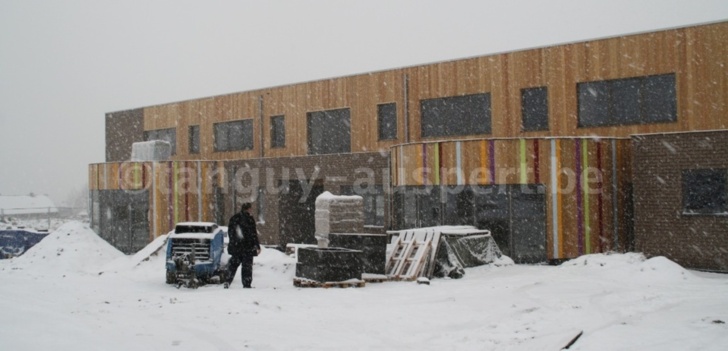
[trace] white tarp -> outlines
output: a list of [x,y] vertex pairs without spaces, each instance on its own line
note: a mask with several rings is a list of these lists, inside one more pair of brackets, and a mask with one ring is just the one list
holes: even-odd
[[153,141],[137,142],[132,144],[132,148],[131,161],[141,162],[144,161],[164,161],[169,159],[171,155],[171,145],[169,142],[160,140],[151,140]]

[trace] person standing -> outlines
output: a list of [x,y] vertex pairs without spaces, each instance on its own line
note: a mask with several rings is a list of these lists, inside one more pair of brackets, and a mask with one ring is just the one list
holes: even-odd
[[252,215],[252,203],[243,203],[241,207],[241,211],[230,218],[228,226],[228,235],[229,239],[228,248],[228,252],[231,256],[228,265],[228,276],[224,286],[227,289],[232,282],[237,272],[238,266],[241,266],[241,279],[244,288],[251,288],[253,264],[253,258],[259,254],[261,250],[258,238],[256,224],[255,220]]

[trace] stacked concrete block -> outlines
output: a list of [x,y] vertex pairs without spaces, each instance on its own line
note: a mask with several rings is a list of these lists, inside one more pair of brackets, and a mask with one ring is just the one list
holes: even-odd
[[296,277],[307,279],[319,282],[341,282],[353,279],[361,279],[364,266],[362,262],[363,256],[363,251],[343,248],[330,248],[304,247],[298,250],[296,270]]
[[334,195],[329,192],[325,192],[316,198],[315,223],[315,235],[318,241],[320,247],[328,247],[328,235],[331,233],[362,233],[364,228],[363,203],[363,198],[360,196],[344,196]]
[[362,270],[364,273],[379,274],[385,274],[386,249],[387,241],[387,235],[383,234],[344,233],[329,233],[329,242],[331,246],[362,251]]

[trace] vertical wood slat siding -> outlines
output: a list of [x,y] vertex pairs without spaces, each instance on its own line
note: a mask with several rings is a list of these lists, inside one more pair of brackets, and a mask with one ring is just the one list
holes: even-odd
[[[405,141],[405,134],[409,134],[414,142],[421,141],[420,100],[478,93],[491,93],[492,133],[486,137],[593,136],[625,137],[634,134],[728,128],[728,46],[725,39],[728,34],[728,22],[555,46],[331,79],[154,106],[144,108],[144,130],[177,128],[177,153],[174,160],[197,158],[212,160],[253,158],[263,154],[267,157],[307,155],[307,112],[350,107],[352,152],[380,150]],[[578,99],[576,85],[580,82],[661,74],[676,73],[678,122],[589,128],[577,128]],[[213,152],[213,125],[217,122],[253,118],[254,151]],[[523,132],[521,125],[521,88],[547,86],[548,92],[549,131]],[[397,140],[379,141],[377,129],[377,104],[397,103]],[[286,145],[282,148],[270,148],[270,116],[285,115]],[[201,153],[192,157],[188,153],[188,129],[189,125],[200,125]],[[262,127],[260,117],[260,97],[264,100]],[[483,136],[464,135],[447,139],[466,139]],[[405,104],[409,109],[409,123],[405,123]],[[267,150],[260,153],[261,137]],[[405,76],[408,81],[406,95],[404,89]]]

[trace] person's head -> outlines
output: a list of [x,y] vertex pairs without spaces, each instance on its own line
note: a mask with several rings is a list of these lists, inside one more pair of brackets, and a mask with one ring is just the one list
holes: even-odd
[[252,208],[252,204],[248,202],[242,204],[241,209],[242,212],[246,212],[248,211]]

